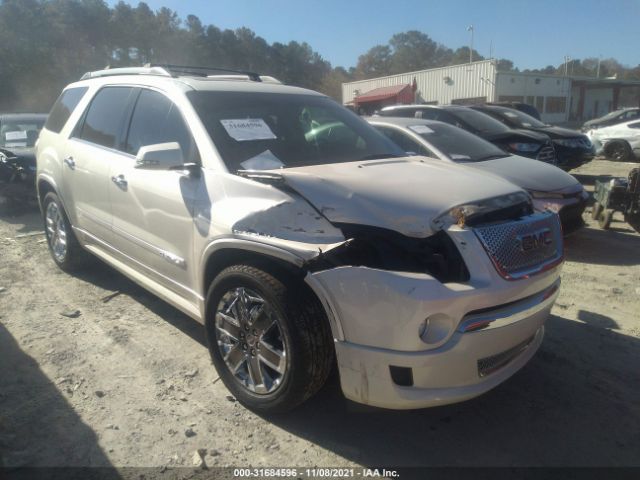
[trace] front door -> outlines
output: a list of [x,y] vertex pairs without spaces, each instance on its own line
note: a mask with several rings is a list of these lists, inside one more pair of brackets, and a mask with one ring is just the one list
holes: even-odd
[[142,89],[135,105],[125,143],[126,156],[120,158],[110,164],[110,176],[113,180],[109,187],[113,221],[113,243],[120,252],[134,261],[134,266],[153,279],[183,297],[195,302],[194,284],[197,268],[191,255],[193,248],[193,204],[203,181],[200,175],[181,170],[157,170],[136,168],[136,155],[141,147],[171,142],[179,142],[186,163],[200,163],[195,143],[179,110],[164,94],[152,90]]

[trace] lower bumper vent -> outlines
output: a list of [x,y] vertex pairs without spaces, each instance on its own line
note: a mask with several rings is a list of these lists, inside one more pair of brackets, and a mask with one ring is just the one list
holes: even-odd
[[482,358],[477,361],[478,373],[481,378],[495,372],[509,363],[523,352],[530,345],[534,338],[532,335],[531,337],[510,349],[489,357]]

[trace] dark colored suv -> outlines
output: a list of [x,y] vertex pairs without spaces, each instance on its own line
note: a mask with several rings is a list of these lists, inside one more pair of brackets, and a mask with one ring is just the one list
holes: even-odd
[[540,114],[537,108],[532,105],[526,103],[518,102],[491,102],[486,105],[491,105],[505,107],[514,109],[530,115],[538,120],[542,120]]
[[577,131],[546,124],[520,111],[505,107],[489,105],[479,105],[469,107],[491,116],[511,128],[528,130],[548,135],[552,139],[556,153],[557,166],[567,171],[580,166],[591,161],[595,155],[595,149],[587,136]]
[[556,154],[551,141],[547,135],[524,129],[512,129],[490,116],[466,106],[446,105],[441,106],[423,105],[397,105],[383,108],[378,115],[389,117],[414,117],[441,121],[461,128],[479,136],[510,153],[542,161],[556,165]]
[[36,163],[34,151],[34,146],[39,134],[47,118],[46,114],[13,114],[0,114],[0,197],[10,200],[19,200],[35,199],[36,194],[35,187],[35,181]]

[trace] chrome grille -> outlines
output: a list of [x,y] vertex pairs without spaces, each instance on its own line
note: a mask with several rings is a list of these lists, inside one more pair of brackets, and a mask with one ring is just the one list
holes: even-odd
[[558,215],[551,212],[544,212],[531,215],[521,220],[512,221],[475,227],[474,231],[488,254],[500,275],[507,279],[512,280],[532,275],[551,267],[560,262],[563,257],[562,233]]
[[486,376],[496,371],[505,366],[522,353],[530,345],[534,338],[534,335],[514,347],[498,354],[480,359],[477,362],[478,373],[480,377]]
[[550,145],[546,145],[539,151],[537,156],[537,160],[549,163],[555,163],[556,157],[554,148]]

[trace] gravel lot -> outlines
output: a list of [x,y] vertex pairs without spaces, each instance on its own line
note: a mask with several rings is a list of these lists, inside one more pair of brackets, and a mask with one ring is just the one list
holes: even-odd
[[[76,277],[61,273],[49,258],[37,211],[26,210],[20,214],[0,214],[0,466],[112,466],[161,467],[192,466],[197,449],[208,465],[235,466],[543,466],[640,466],[640,237],[616,215],[610,231],[599,230],[589,217],[588,226],[567,239],[562,291],[548,324],[546,340],[533,360],[510,380],[480,398],[450,406],[422,410],[395,412],[363,407],[345,400],[334,377],[319,395],[289,415],[263,418],[246,410],[231,398],[211,366],[201,326],[103,264]],[[633,165],[599,160],[573,172],[590,190],[596,177],[608,175],[626,175]]]

